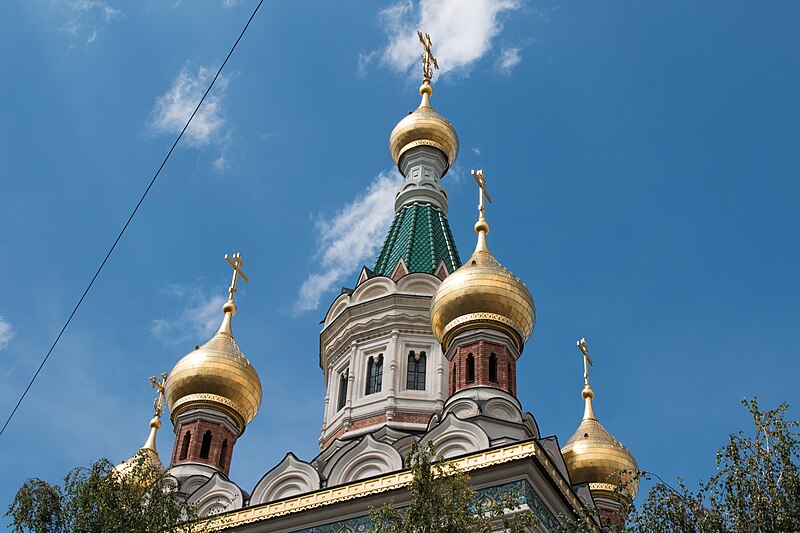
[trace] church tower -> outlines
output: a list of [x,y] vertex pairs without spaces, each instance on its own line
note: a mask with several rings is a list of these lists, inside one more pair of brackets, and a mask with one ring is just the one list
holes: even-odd
[[461,264],[447,219],[448,197],[440,182],[456,159],[459,147],[458,138],[452,125],[431,106],[433,69],[439,69],[431,50],[430,37],[419,34],[425,50],[423,58],[423,81],[419,90],[421,101],[418,107],[399,122],[390,134],[389,148],[393,161],[405,179],[395,198],[395,216],[373,268],[363,267],[354,289],[344,289],[327,312],[320,337],[320,362],[327,389],[323,424],[319,444],[323,450],[336,440],[362,435],[385,425],[390,440],[408,432],[424,431],[432,414],[441,411],[446,398],[447,372],[440,346],[430,331],[430,299],[439,284]]
[[234,445],[259,410],[262,392],[260,380],[256,371],[236,344],[232,331],[232,319],[237,310],[234,300],[239,277],[247,281],[241,270],[242,262],[240,253],[231,257],[225,256],[234,270],[228,301],[222,307],[223,318],[219,329],[211,339],[182,358],[169,373],[166,383],[165,392],[175,431],[175,440],[171,462],[173,466],[196,464],[204,465],[227,476],[229,472]]

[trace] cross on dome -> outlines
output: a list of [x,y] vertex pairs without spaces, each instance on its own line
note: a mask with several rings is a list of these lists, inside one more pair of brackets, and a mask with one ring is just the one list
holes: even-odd
[[168,374],[165,372],[160,374],[160,376],[154,376],[150,377],[150,381],[152,388],[157,389],[159,395],[154,400],[155,417],[160,417],[164,412],[164,392],[167,376]]
[[244,264],[240,253],[238,252],[230,256],[225,253],[225,258],[226,260],[234,270],[231,285],[229,289],[229,301],[233,302],[237,289],[238,278],[241,277],[245,282],[249,282],[248,277],[242,272],[241,268]]
[[433,79],[433,69],[439,70],[438,63],[432,52],[432,45],[430,35],[426,33],[423,37],[422,31],[418,31],[418,37],[424,49],[424,53],[421,55],[423,72],[423,83],[428,83]]

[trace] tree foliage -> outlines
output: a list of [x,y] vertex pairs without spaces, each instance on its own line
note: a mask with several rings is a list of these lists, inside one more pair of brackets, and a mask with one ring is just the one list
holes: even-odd
[[411,504],[403,508],[396,508],[391,500],[381,507],[370,511],[372,531],[384,533],[458,533],[469,532],[488,533],[502,525],[505,530],[514,533],[524,532],[537,523],[536,517],[529,511],[520,511],[519,494],[510,489],[495,500],[481,499],[469,484],[468,475],[442,460],[442,456],[437,456],[434,446],[430,442],[423,448],[416,441],[404,459],[413,477],[410,487]]
[[[741,432],[729,436],[727,444],[716,452],[717,472],[707,482],[699,481],[697,491],[692,490],[679,478],[676,489],[662,481],[653,486],[639,509],[631,508],[623,511],[618,522],[625,525],[605,524],[604,531],[665,532],[735,533],[800,531],[800,435],[798,429],[800,422],[785,420],[788,406],[785,402],[775,409],[762,412],[758,406],[757,399],[742,402],[752,417],[755,429],[751,437]],[[587,530],[585,522],[565,522],[564,531],[581,532]],[[653,474],[641,471],[633,473],[636,477],[650,478]],[[586,513],[592,514],[597,511],[589,509]]]
[[140,452],[132,459],[126,474],[120,474],[108,460],[102,459],[94,463],[88,468],[75,468],[65,477],[63,486],[50,484],[39,479],[28,479],[16,494],[6,513],[12,520],[11,529],[16,533],[26,532],[41,533],[93,533],[97,532],[118,533],[135,531],[145,533],[160,533],[185,523],[184,530],[191,531],[191,522],[197,517],[193,507],[175,494],[165,472],[155,469],[147,460],[145,452]]

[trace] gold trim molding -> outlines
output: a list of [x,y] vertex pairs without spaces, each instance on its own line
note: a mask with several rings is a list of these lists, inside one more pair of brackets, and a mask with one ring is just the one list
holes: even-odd
[[[199,531],[227,529],[337,503],[402,488],[411,483],[413,477],[409,471],[402,471],[366,480],[304,494],[284,500],[267,503],[213,517],[199,523]],[[527,441],[496,449],[488,450],[472,455],[447,461],[444,463],[466,472],[536,456],[543,465],[567,500],[575,507],[581,505],[555,468],[535,441]]]

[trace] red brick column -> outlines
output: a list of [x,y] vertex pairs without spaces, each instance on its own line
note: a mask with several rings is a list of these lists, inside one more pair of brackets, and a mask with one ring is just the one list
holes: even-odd
[[[190,462],[206,464],[219,470],[227,476],[229,473],[233,449],[237,436],[233,433],[223,424],[197,418],[190,421],[179,423],[172,456],[171,464],[176,465]],[[211,438],[207,458],[201,457],[202,445],[206,432],[210,432]],[[190,434],[186,456],[181,458],[186,433]]]
[[[450,362],[450,395],[463,389],[476,386],[487,386],[497,388],[513,395],[516,393],[516,362],[505,345],[481,340],[474,342],[457,346]],[[493,354],[496,359],[496,381],[490,380],[490,359]],[[472,380],[468,380],[468,361],[471,355],[474,361],[474,374]]]

